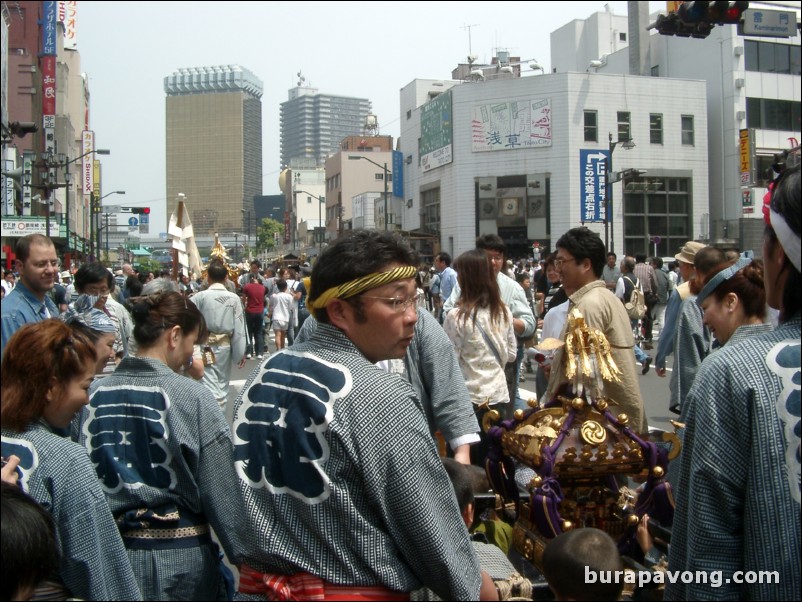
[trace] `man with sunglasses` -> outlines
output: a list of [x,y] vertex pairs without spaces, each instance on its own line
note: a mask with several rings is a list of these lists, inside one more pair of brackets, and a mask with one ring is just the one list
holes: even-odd
[[326,598],[408,600],[409,592],[426,585],[444,599],[495,599],[495,589],[487,573],[482,573],[418,398],[407,381],[374,365],[383,360],[403,358],[413,339],[417,319],[416,254],[399,236],[387,231],[356,230],[327,247],[313,269],[308,304],[319,324],[309,340],[274,354],[255,370],[235,403],[233,426],[236,464],[255,539],[254,551],[240,568],[240,593],[274,599],[277,594],[304,601],[312,590]]
[[47,237],[41,234],[30,234],[18,240],[15,248],[17,268],[19,272],[19,280],[15,287],[5,297],[2,304],[2,339],[0,350],[1,355],[10,337],[24,324],[36,322],[59,315],[59,311],[54,302],[47,294],[54,286],[60,267],[53,242]]

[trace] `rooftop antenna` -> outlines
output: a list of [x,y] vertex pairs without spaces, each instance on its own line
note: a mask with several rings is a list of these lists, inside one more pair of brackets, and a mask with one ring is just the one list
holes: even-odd
[[471,32],[471,28],[479,26],[479,24],[473,24],[469,25],[465,25],[460,28],[465,29],[468,31],[469,44],[469,54],[468,52],[469,59],[473,56],[472,49]]
[[297,75],[299,79],[297,85],[298,87],[302,87],[307,79],[302,75],[302,71],[298,70],[300,71],[297,74]]

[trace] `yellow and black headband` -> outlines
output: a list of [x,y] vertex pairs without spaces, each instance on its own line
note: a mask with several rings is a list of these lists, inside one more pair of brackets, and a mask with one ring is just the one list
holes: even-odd
[[317,298],[307,300],[307,305],[316,316],[317,311],[323,309],[334,299],[348,299],[369,290],[388,283],[413,277],[417,273],[417,268],[413,266],[396,267],[386,272],[375,272],[345,283],[327,290]]

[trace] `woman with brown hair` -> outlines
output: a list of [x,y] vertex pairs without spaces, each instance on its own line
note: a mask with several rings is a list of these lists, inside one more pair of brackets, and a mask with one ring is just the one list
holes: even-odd
[[728,344],[734,344],[749,337],[771,331],[774,327],[766,321],[766,296],[763,278],[763,265],[761,260],[741,259],[732,265],[725,264],[715,267],[704,280],[704,284],[696,300],[703,311],[704,324],[709,328],[719,347]]
[[236,476],[230,430],[210,388],[176,372],[190,360],[196,343],[207,338],[205,320],[196,306],[179,292],[166,292],[134,300],[133,315],[137,355],[124,358],[114,373],[92,384],[88,409],[82,415],[77,435],[89,454],[118,525],[133,569],[145,600],[211,600],[225,598],[225,570],[220,561],[219,548],[210,535],[212,527],[232,564],[238,564],[243,550],[241,539],[246,531],[245,511]]
[[60,554],[59,571],[46,585],[49,594],[89,600],[123,600],[142,599],[118,530],[85,449],[63,436],[75,414],[88,402],[87,391],[95,375],[96,353],[94,343],[56,318],[22,326],[10,339],[3,355],[0,421],[2,428],[2,457],[7,458],[13,454],[19,458],[19,485],[35,500],[50,511],[56,525]]
[[[446,315],[443,326],[446,333],[453,343],[466,384],[480,422],[484,414],[495,406],[504,417],[510,417],[512,409],[504,370],[506,363],[516,361],[517,343],[513,326],[513,316],[502,300],[496,278],[485,251],[481,249],[473,249],[457,257],[456,266],[461,294],[457,305]],[[486,451],[484,433],[480,432],[481,442],[471,448],[472,464],[483,464]]]

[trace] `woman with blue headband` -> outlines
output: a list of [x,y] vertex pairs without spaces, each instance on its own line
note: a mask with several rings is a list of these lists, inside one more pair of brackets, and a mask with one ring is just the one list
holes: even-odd
[[[799,165],[784,171],[765,200],[764,215],[766,222],[762,253],[767,304],[780,311],[777,329],[727,344],[704,360],[687,398],[686,430],[678,474],[676,505],[669,556],[669,571],[692,571],[696,574],[721,575],[720,588],[711,578],[691,583],[667,584],[664,600],[714,599],[797,600],[802,596],[800,565],[800,413],[800,262],[800,236],[802,225]],[[715,275],[707,284],[714,290],[724,285],[725,276],[714,286]]]
[[763,261],[743,258],[731,265],[723,265],[713,269],[705,280],[704,285],[696,300],[697,304],[703,309],[703,321],[710,329],[719,347],[731,343],[735,343],[756,335],[771,331],[773,327],[766,319],[766,296],[763,279]]

